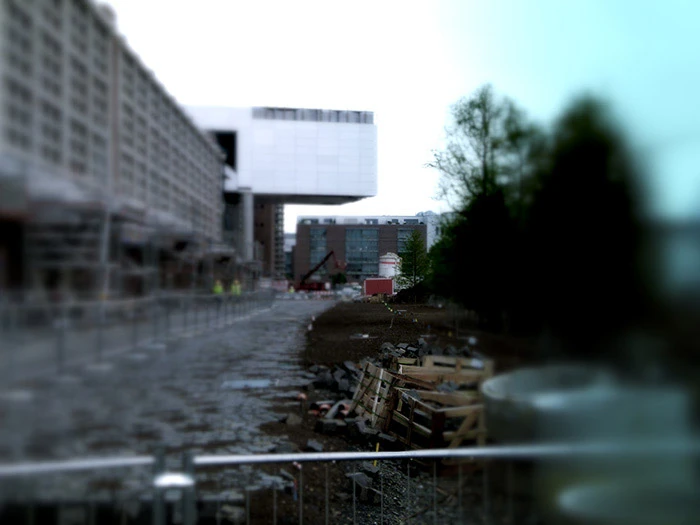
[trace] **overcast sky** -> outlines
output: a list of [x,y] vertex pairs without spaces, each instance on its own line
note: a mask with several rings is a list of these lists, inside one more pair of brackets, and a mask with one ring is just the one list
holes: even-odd
[[434,199],[438,175],[423,167],[442,140],[451,103],[489,81],[499,92],[511,96],[539,121],[548,124],[572,96],[586,91],[603,95],[610,100],[651,174],[655,210],[668,215],[687,216],[700,209],[700,41],[696,31],[700,2],[679,0],[521,0],[371,1],[156,0],[108,0],[116,10],[118,29],[168,90],[183,105],[276,106],[368,110],[374,111],[378,132],[378,163],[379,191],[377,197],[342,206],[286,206],[285,231],[293,231],[298,214],[408,214],[428,210],[441,211],[446,207]]

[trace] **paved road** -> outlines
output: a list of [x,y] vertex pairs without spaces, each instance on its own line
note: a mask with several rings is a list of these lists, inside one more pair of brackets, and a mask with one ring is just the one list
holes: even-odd
[[[271,438],[260,431],[259,426],[278,417],[271,409],[272,402],[284,397],[293,411],[297,411],[296,392],[312,378],[301,367],[298,354],[304,343],[304,333],[311,318],[333,305],[330,301],[280,301],[263,310],[247,314],[221,328],[208,328],[199,336],[176,338],[166,347],[143,347],[106,355],[100,367],[91,362],[66,366],[64,374],[50,374],[25,384],[25,391],[5,391],[0,398],[0,462],[42,458],[51,459],[120,454],[151,454],[157,445],[165,445],[174,459],[184,450],[200,453],[249,453],[272,451],[281,438]],[[137,491],[148,485],[148,469],[125,476],[123,472],[52,476],[32,486],[32,492],[49,498],[56,494],[81,496],[86,492],[97,494],[118,491]],[[225,497],[228,490],[235,497],[241,480],[221,472],[209,474],[202,487]],[[254,476],[247,483],[266,484],[265,475],[252,469],[241,469],[241,475]],[[10,488],[18,491],[27,489],[22,484],[13,482]]]

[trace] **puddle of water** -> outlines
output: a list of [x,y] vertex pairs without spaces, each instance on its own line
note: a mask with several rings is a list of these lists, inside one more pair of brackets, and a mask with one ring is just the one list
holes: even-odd
[[245,389],[262,388],[266,388],[271,385],[271,381],[267,379],[245,379],[241,380],[234,380],[224,381],[221,386],[222,389],[240,390]]
[[372,336],[368,334],[362,333],[358,333],[356,334],[352,334],[349,339],[373,339],[377,337],[378,336]]

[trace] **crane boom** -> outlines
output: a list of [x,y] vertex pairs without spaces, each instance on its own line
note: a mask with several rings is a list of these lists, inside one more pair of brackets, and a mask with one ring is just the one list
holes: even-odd
[[304,285],[307,279],[308,279],[320,269],[328,260],[332,255],[335,258],[334,250],[331,250],[323,259],[308,272],[301,278],[300,285]]

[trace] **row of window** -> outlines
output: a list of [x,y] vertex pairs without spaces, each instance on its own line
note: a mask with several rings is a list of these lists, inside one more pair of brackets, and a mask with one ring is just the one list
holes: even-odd
[[373,113],[361,111],[346,111],[314,109],[276,108],[257,107],[253,109],[253,119],[300,121],[354,123],[373,124]]
[[[324,224],[333,225],[338,221],[334,218],[304,218],[299,221],[299,224],[312,225]],[[409,219],[396,219],[388,220],[386,224],[390,225],[395,224],[415,225],[424,224],[423,220],[411,218]],[[365,218],[363,223],[366,225],[379,225],[379,219],[373,218]],[[344,224],[359,224],[358,219],[348,218],[344,220]]]
[[[347,264],[346,272],[350,278],[359,279],[378,275],[378,268],[379,252],[378,248],[379,232],[378,228],[353,228],[346,230],[345,238],[345,256]],[[328,248],[326,239],[328,231],[324,228],[311,228],[310,233],[310,267],[312,267],[323,259],[328,252]],[[406,228],[400,228],[396,230],[397,240],[397,249],[399,253],[403,251],[408,240],[414,230]]]

